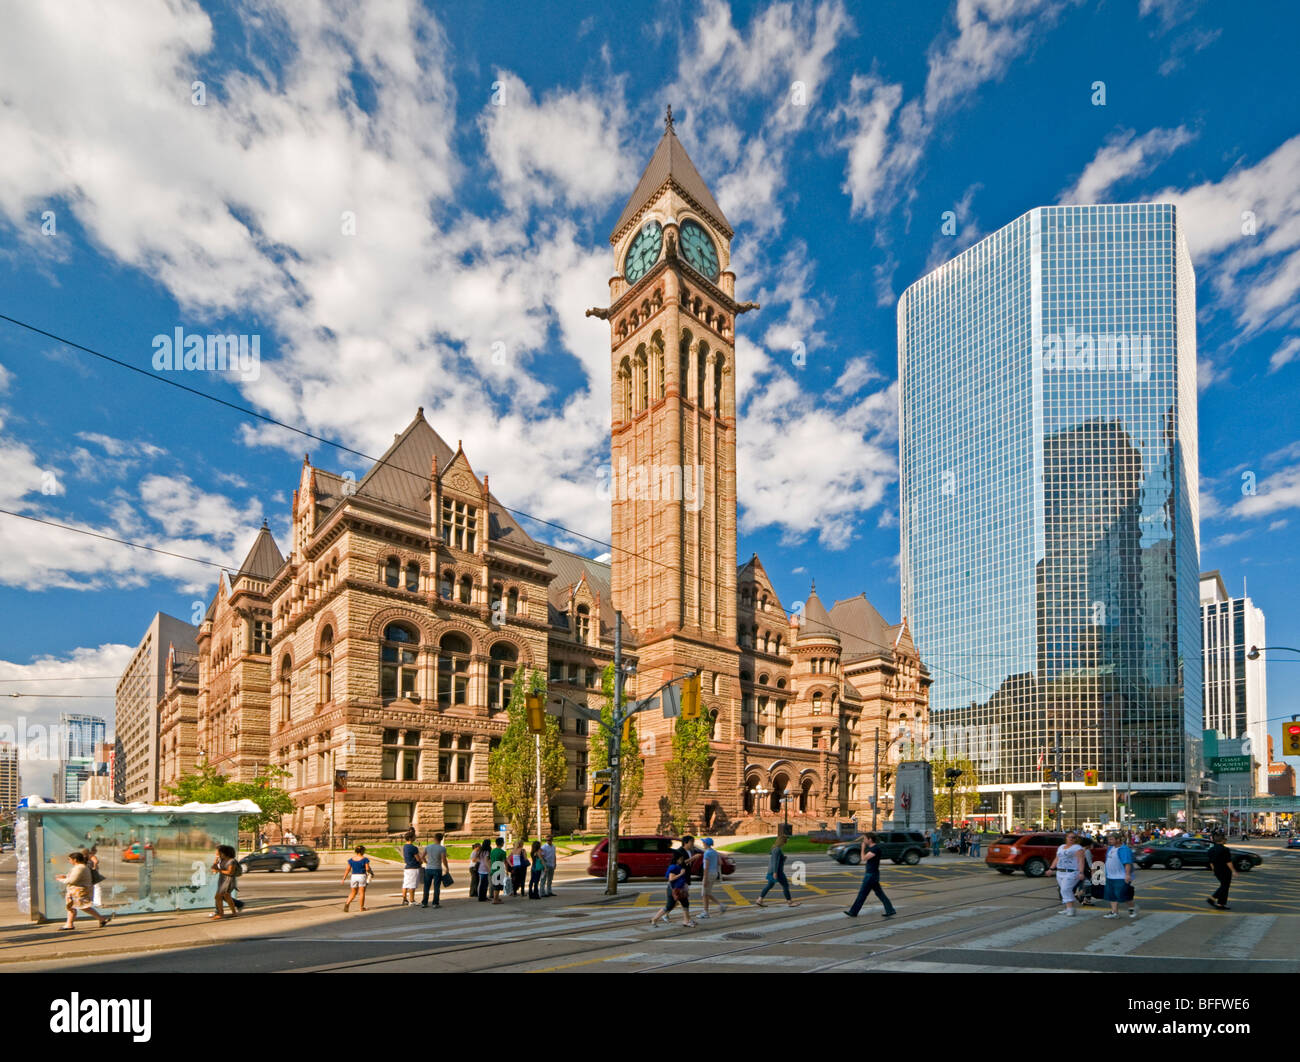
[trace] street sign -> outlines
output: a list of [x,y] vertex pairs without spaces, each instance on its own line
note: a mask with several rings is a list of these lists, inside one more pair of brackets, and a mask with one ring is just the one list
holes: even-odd
[[610,784],[605,782],[595,782],[593,786],[593,806],[598,809],[608,808],[610,801]]
[[1216,774],[1227,773],[1249,773],[1252,769],[1252,757],[1248,755],[1235,755],[1233,756],[1222,756],[1211,758],[1209,765],[1211,771]]

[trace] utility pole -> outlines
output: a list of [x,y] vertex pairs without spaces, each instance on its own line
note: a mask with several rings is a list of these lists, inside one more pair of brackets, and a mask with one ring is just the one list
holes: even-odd
[[543,838],[542,827],[542,793],[540,747],[540,734],[535,734],[535,789],[537,808],[537,836],[539,840]]
[[621,786],[621,739],[623,719],[623,686],[624,680],[621,631],[622,627],[621,611],[615,611],[614,649],[614,700],[611,732],[609,736],[609,754],[608,761],[611,772],[611,799],[608,819],[609,825],[606,895],[617,895],[617,866]]
[[872,819],[872,829],[874,832],[877,828],[878,805],[879,801],[878,787],[879,765],[879,726],[875,727],[873,782]]
[[1055,735],[1054,760],[1055,766],[1054,770],[1056,786],[1057,830],[1062,829],[1061,822],[1063,815],[1063,806],[1061,794],[1062,769],[1061,754],[1063,750],[1061,746],[1061,734],[1058,730]]

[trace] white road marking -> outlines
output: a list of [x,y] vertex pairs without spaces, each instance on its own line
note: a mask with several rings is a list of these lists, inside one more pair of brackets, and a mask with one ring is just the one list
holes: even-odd
[[798,956],[799,957],[744,954],[705,955],[679,952],[652,953],[647,951],[614,956],[602,961],[622,963],[649,963],[660,964],[685,962],[760,967],[774,971],[785,970],[806,970],[825,963],[825,958]]
[[1162,912],[1139,917],[1136,923],[1122,925],[1101,937],[1089,942],[1084,949],[1086,953],[1105,955],[1122,955],[1130,953],[1193,917],[1190,913]]
[[945,963],[909,960],[896,960],[874,963],[868,958],[849,964],[836,966],[834,971],[861,972],[939,973],[1053,973],[1088,972],[1035,967],[1004,966],[981,964]]
[[904,922],[893,921],[869,930],[861,931],[836,939],[833,943],[842,944],[856,944],[867,943],[913,929],[926,928],[1000,910],[1001,908],[985,906],[959,908]]
[[1233,925],[1225,932],[1208,941],[1205,950],[1207,954],[1216,957],[1236,959],[1246,959],[1252,956],[1255,948],[1268,934],[1277,920],[1277,916],[1269,915],[1239,915]]
[[1055,913],[1040,919],[1006,929],[987,936],[957,944],[958,948],[974,950],[992,950],[1006,948],[1065,929],[1077,923]]

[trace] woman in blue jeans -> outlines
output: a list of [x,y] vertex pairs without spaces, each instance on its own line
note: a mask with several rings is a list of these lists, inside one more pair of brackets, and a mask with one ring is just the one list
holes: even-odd
[[895,917],[896,911],[880,885],[880,864],[882,851],[877,833],[867,833],[861,844],[861,857],[865,869],[863,881],[853,905],[842,913],[857,918],[868,895],[874,892],[880,900],[884,908],[882,919]]
[[788,906],[795,907],[800,905],[792,900],[789,884],[783,869],[786,856],[783,849],[785,841],[784,834],[776,839],[770,852],[767,881],[755,906],[765,907],[763,900],[771,889],[779,883]]

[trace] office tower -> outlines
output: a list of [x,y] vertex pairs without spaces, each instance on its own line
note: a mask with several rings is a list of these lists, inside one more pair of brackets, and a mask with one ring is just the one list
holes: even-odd
[[[1060,767],[1064,819],[1110,817],[1126,800],[1141,819],[1159,819],[1198,771],[1201,693],[1194,276],[1174,206],[1142,204],[1035,208],[924,277],[906,291],[899,303],[901,527],[901,592],[918,650],[931,667],[931,748],[974,760],[981,787],[1010,824],[1050,821],[1048,772]],[[1099,786],[1086,785],[1087,771],[1099,771]]]
[[17,746],[9,742],[0,742],[0,822],[11,823],[20,797],[21,785],[18,750]]
[[100,717],[73,713],[64,713],[59,716],[59,729],[61,748],[59,770],[56,775],[54,798],[56,802],[77,802],[80,797],[81,784],[95,772],[95,752],[104,741],[106,733],[106,721]]
[[1235,598],[1229,596],[1218,570],[1200,575],[1200,594],[1202,628],[1204,729],[1217,731],[1232,739],[1250,736],[1253,755],[1260,765],[1256,773],[1255,793],[1267,793],[1268,785],[1266,661],[1263,652],[1254,660],[1248,658],[1251,647],[1266,645],[1264,613],[1245,595]]

